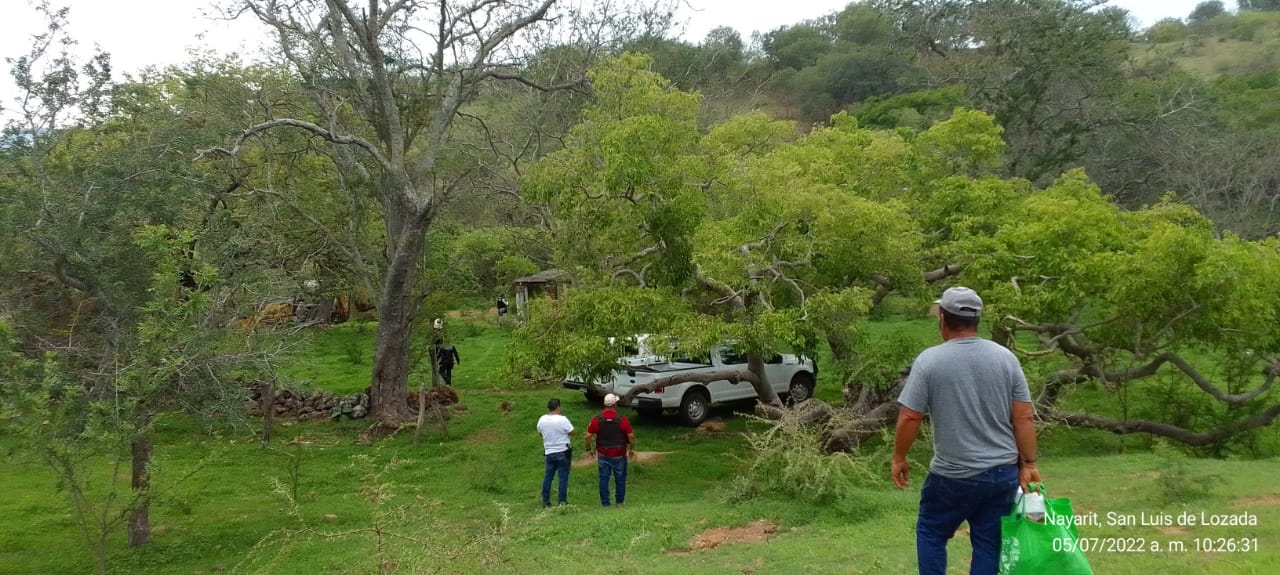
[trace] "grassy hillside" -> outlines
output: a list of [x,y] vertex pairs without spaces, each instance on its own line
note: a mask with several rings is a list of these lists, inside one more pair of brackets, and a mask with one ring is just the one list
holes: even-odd
[[1280,69],[1280,13],[1248,13],[1239,16],[1233,15],[1221,16],[1206,24],[1167,29],[1167,33],[1149,33],[1146,41],[1135,46],[1134,59],[1139,63],[1161,60],[1171,60],[1185,69],[1207,78],[1214,78],[1225,75],[1247,75]]
[[[753,423],[722,408],[728,426],[723,434],[707,434],[667,422],[636,424],[640,450],[669,452],[663,461],[633,465],[626,509],[599,508],[594,467],[573,469],[569,507],[544,512],[538,505],[542,460],[534,422],[550,396],[566,399],[566,414],[581,428],[593,411],[563,389],[508,391],[496,379],[508,335],[495,328],[483,328],[458,342],[463,361],[454,380],[468,409],[449,422],[448,437],[433,427],[417,450],[407,434],[366,446],[352,442],[367,425],[362,422],[283,423],[278,441],[264,452],[245,424],[206,429],[186,420],[165,420],[157,444],[156,483],[168,494],[153,506],[154,545],[138,551],[126,549],[121,533],[113,540],[111,561],[116,573],[464,573],[909,573],[914,565],[913,517],[928,450],[917,447],[912,489],[898,493],[887,481],[887,462],[875,460],[874,476],[839,500],[818,506],[767,493],[751,498],[732,497],[747,454],[741,436]],[[1096,573],[1180,575],[1270,573],[1280,553],[1280,491],[1271,479],[1280,473],[1280,461],[1184,460],[1163,454],[1081,455],[1090,451],[1115,453],[1122,444],[1086,445],[1079,435],[1055,431],[1045,439],[1044,473],[1053,495],[1071,497],[1078,513],[1256,513],[1261,523],[1255,527],[1082,527],[1084,537],[1124,536],[1187,546],[1183,552],[1091,553]],[[0,574],[91,573],[92,560],[52,478],[40,467],[9,457],[0,467],[0,481],[7,495],[0,503]],[[369,366],[346,354],[352,341],[368,343],[373,334],[346,326],[315,334],[287,372],[298,381],[348,392],[363,388]],[[748,525],[762,519],[777,527],[758,542],[728,542],[715,547],[698,536],[716,528]],[[1255,538],[1262,551],[1226,553],[1197,551],[1196,537]],[[927,343],[933,337],[929,321],[876,323],[877,334],[903,330]],[[952,573],[966,573],[967,544],[962,534],[953,542]],[[171,482],[202,461],[209,465],[181,485]],[[839,395],[825,372],[820,395],[833,400]]]

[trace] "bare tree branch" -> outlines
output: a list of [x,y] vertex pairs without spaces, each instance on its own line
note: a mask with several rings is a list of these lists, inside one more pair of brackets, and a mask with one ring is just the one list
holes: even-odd
[[741,255],[746,256],[752,251],[763,248],[771,244],[779,232],[786,227],[787,222],[783,221],[776,225],[770,232],[760,239],[755,241],[744,244],[740,246],[739,251]]
[[1071,425],[1099,429],[1118,434],[1146,433],[1176,440],[1190,446],[1201,447],[1220,444],[1234,436],[1254,429],[1271,425],[1280,414],[1280,404],[1276,404],[1259,414],[1220,425],[1206,432],[1200,433],[1170,424],[1146,420],[1120,420],[1097,415],[1055,410],[1041,410],[1043,415],[1048,419],[1062,422]]
[[723,300],[732,304],[735,309],[746,309],[746,304],[741,294],[726,284],[715,279],[705,275],[700,265],[695,265],[695,278],[699,285],[708,290],[721,295]]
[[392,166],[377,148],[366,140],[356,136],[337,134],[316,124],[310,122],[288,118],[280,118],[261,123],[244,130],[236,139],[234,145],[230,149],[218,147],[200,150],[197,155],[198,159],[206,158],[218,155],[233,157],[237,156],[243,144],[250,138],[256,135],[264,133],[276,127],[293,127],[305,130],[328,141],[336,144],[353,145],[360,147],[370,154],[384,169],[391,170]]
[[510,74],[491,70],[481,74],[477,79],[482,80],[486,78],[518,82],[533,89],[543,92],[549,92],[573,89],[581,87],[586,84],[586,78],[582,78],[572,81],[559,84],[547,85],[541,84],[518,74]]
[[1091,346],[1079,342],[1074,336],[1084,334],[1078,328],[1070,324],[1033,324],[1013,316],[1006,316],[1003,321],[1007,324],[1012,331],[1029,331],[1044,336],[1040,341],[1048,348],[1058,347],[1068,354],[1086,360],[1097,354],[1097,350]]
[[662,242],[646,248],[638,252],[615,264],[607,258],[604,263],[606,268],[617,266],[626,267],[639,260],[649,256],[661,252],[666,246]]
[[611,278],[614,282],[621,277],[629,275],[634,278],[639,287],[645,287],[645,281],[642,273],[639,273],[633,270],[624,268],[615,271]]
[[1171,363],[1181,371],[1201,389],[1219,401],[1232,406],[1238,406],[1257,398],[1271,389],[1280,373],[1280,361],[1272,360],[1263,371],[1264,383],[1250,391],[1236,394],[1227,393],[1206,378],[1181,357],[1173,353],[1164,353],[1145,365],[1118,372],[1105,372],[1095,366],[1087,366],[1081,369],[1081,373],[1095,377],[1107,382],[1122,383],[1151,376],[1158,372],[1159,368],[1166,363]]

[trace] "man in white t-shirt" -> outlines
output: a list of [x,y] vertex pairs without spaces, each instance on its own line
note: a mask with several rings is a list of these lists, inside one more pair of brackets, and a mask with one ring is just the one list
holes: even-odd
[[549,507],[552,480],[554,475],[559,475],[558,496],[558,505],[566,505],[567,499],[568,481],[572,458],[570,444],[570,438],[575,429],[566,416],[561,415],[560,400],[553,398],[548,401],[548,413],[540,417],[537,423],[537,429],[543,439],[545,463],[545,471],[541,494],[543,507]]

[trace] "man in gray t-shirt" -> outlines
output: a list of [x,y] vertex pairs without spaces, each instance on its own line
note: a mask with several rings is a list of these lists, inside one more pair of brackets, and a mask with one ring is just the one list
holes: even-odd
[[922,492],[917,528],[918,563],[920,575],[943,575],[946,570],[946,545],[961,523],[968,520],[973,551],[970,575],[996,575],[1001,541],[1000,518],[1010,510],[1018,483],[1039,482],[1031,398],[1026,380],[1015,354],[996,343],[978,337],[977,328],[983,307],[982,299],[971,289],[956,286],[945,291],[937,303],[942,344],[927,349],[915,359],[899,399],[900,406],[892,471],[895,484],[900,490],[908,486],[909,466],[906,458],[926,414],[932,422],[934,454]]

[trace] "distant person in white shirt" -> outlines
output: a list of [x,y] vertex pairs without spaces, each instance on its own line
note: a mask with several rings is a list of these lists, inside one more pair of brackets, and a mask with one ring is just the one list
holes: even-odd
[[552,479],[557,473],[559,477],[558,494],[558,505],[567,504],[567,490],[572,457],[570,443],[570,438],[575,429],[568,419],[561,414],[561,403],[559,399],[553,398],[548,401],[548,413],[540,417],[537,423],[537,429],[543,439],[545,462],[545,471],[541,494],[543,507],[549,507]]

